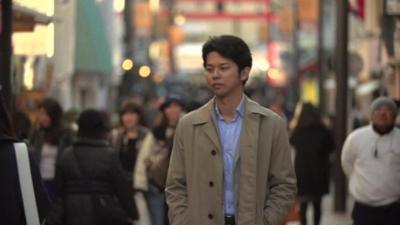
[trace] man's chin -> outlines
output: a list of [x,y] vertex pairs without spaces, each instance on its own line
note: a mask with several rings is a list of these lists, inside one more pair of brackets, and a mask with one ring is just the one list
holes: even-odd
[[215,91],[214,93],[216,97],[222,98],[227,96],[227,94],[225,92],[221,91]]
[[375,125],[374,123],[373,128],[374,130],[381,135],[383,135],[389,133],[394,127],[394,125]]

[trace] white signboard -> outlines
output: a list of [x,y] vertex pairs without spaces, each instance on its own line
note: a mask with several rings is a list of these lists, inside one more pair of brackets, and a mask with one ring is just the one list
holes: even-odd
[[43,25],[36,25],[33,32],[19,32],[13,33],[12,38],[13,52],[17,55],[47,55],[48,57],[52,57],[54,53],[54,25],[55,24],[51,23],[47,26]]
[[392,16],[400,15],[400,0],[386,0],[386,7],[385,5],[386,13],[389,15],[394,15]]

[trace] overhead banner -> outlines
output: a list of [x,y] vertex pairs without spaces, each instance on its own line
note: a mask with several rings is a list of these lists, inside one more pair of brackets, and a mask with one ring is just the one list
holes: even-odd
[[315,23],[318,21],[319,1],[317,0],[297,0],[298,16],[300,22],[304,22]]
[[136,2],[132,5],[133,7],[133,22],[132,24],[134,25],[133,30],[134,30],[136,35],[143,36],[148,36],[151,34],[152,24],[152,15],[149,4],[148,2]]

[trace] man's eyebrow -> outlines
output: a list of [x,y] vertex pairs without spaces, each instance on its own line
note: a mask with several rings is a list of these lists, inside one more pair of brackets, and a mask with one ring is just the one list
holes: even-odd
[[[219,66],[230,65],[230,63],[228,62],[224,62],[216,65]],[[211,64],[207,63],[206,66],[214,66],[214,64]]]

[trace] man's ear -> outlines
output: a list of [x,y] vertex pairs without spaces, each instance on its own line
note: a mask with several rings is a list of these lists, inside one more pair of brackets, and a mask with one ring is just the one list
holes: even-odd
[[245,67],[240,73],[240,79],[243,81],[248,79],[250,72],[250,67]]

